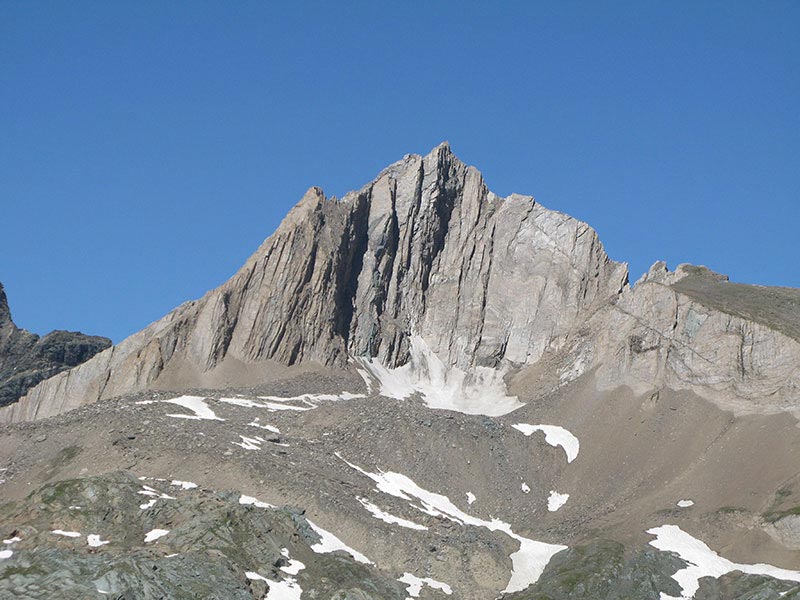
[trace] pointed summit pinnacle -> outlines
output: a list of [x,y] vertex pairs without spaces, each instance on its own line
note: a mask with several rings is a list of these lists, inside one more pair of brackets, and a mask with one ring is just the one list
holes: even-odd
[[2,283],[0,283],[0,326],[5,324],[11,322],[11,316],[6,294]]

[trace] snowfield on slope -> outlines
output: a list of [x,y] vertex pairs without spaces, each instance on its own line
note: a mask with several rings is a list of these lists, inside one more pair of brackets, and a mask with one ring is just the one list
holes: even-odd
[[512,427],[527,436],[531,436],[535,432],[540,431],[544,433],[546,443],[554,447],[562,447],[566,455],[568,464],[577,458],[580,448],[580,443],[577,437],[569,431],[561,426],[547,425],[534,425],[523,423],[512,424]]
[[452,588],[447,584],[428,577],[422,578],[416,576],[411,573],[406,572],[397,581],[406,584],[406,590],[411,598],[418,598],[424,586],[426,585],[432,589],[440,590],[447,595],[452,595]]
[[195,396],[182,396],[177,398],[163,400],[163,402],[174,404],[186,408],[194,413],[194,415],[178,414],[168,414],[167,416],[175,418],[180,418],[194,420],[210,420],[225,421],[216,415],[206,402],[206,398]]
[[[521,544],[518,551],[510,555],[512,563],[512,575],[504,592],[509,593],[523,590],[538,580],[553,555],[567,548],[567,546],[546,543],[526,538],[515,533],[509,524],[496,518],[491,521],[486,521],[463,512],[446,496],[428,491],[403,474],[392,472],[371,473],[349,462],[338,453],[335,454],[352,468],[375,482],[377,491],[409,501],[410,506],[432,516],[439,516],[463,525],[469,525],[486,528],[490,531],[501,531]],[[421,503],[421,507],[412,503],[415,498]]]
[[449,410],[475,415],[502,416],[524,406],[517,397],[508,395],[504,379],[505,372],[487,367],[476,367],[467,373],[458,367],[446,367],[420,335],[411,335],[411,346],[409,363],[396,368],[388,368],[374,358],[357,359],[361,367],[359,373],[371,389],[371,377],[378,382],[380,395],[403,401],[418,392],[429,408]]
[[703,542],[693,537],[674,525],[665,525],[650,529],[646,532],[657,537],[649,544],[662,551],[673,552],[689,564],[671,576],[681,586],[682,594],[679,598],[662,592],[659,600],[691,600],[699,589],[699,580],[704,577],[718,578],[727,573],[738,571],[746,574],[766,576],[781,580],[800,582],[800,572],[780,568],[765,564],[755,564],[751,565],[735,563],[720,556]]
[[366,510],[367,510],[376,518],[390,524],[395,524],[409,529],[420,530],[428,530],[428,527],[417,523],[391,514],[384,511],[377,506],[366,499],[358,496],[357,499]]

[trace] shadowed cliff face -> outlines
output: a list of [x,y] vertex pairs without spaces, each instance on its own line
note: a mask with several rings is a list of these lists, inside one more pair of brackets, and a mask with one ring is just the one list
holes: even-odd
[[[428,367],[415,363],[411,341],[416,336],[443,370],[442,380],[473,382],[479,369],[493,369],[501,374],[545,362],[559,386],[595,368],[601,388],[629,385],[641,393],[664,386],[686,389],[740,412],[790,411],[800,397],[800,342],[785,317],[796,312],[794,293],[761,293],[753,300],[748,286],[735,286],[701,268],[683,266],[673,275],[659,262],[635,288],[628,287],[626,265],[609,260],[594,230],[584,223],[541,206],[531,197],[515,194],[503,199],[489,191],[480,173],[454,156],[446,143],[425,156],[409,155],[381,172],[373,182],[339,200],[326,198],[320,188],[311,188],[275,231],[228,282],[198,300],[182,305],[157,322],[77,368],[41,383],[13,408],[0,412],[1,421],[27,420],[57,414],[86,403],[153,387],[212,387],[261,383],[286,366],[347,368],[353,358],[393,373],[404,364],[422,388]],[[764,306],[776,298],[783,303],[774,310]]]
[[54,331],[41,338],[37,335],[18,328],[12,321],[7,299],[3,286],[0,283],[0,405],[5,405],[15,402],[31,388],[43,380],[84,362],[111,345],[111,341],[107,338],[86,335],[76,332]]

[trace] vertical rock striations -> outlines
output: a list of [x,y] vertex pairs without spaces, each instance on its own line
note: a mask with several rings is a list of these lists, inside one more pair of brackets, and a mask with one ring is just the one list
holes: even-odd
[[460,162],[444,143],[425,156],[411,155],[385,169],[374,182],[340,200],[326,198],[318,188],[312,188],[233,278],[195,302],[187,303],[152,325],[80,367],[56,377],[31,390],[25,399],[2,415],[3,420],[42,418],[92,401],[151,386],[166,372],[194,373],[199,380],[228,361],[259,365],[270,360],[283,365],[312,362],[328,366],[345,366],[350,356],[374,357],[392,368],[408,361],[411,333],[420,334],[445,365],[461,367],[532,364],[547,351],[561,347],[583,314],[609,302],[626,283],[627,269],[608,259],[594,231],[585,224],[536,204],[532,197],[516,195],[501,199],[488,190],[479,171]]
[[[305,364],[344,368],[351,357],[366,357],[385,372],[407,364],[415,382],[435,365],[445,381],[479,379],[499,384],[486,369],[501,373],[551,357],[563,384],[592,370],[602,387],[626,384],[642,391],[663,386],[688,387],[713,400],[755,410],[789,410],[800,397],[800,329],[790,323],[800,312],[794,291],[754,293],[754,286],[734,286],[700,268],[683,266],[673,275],[660,263],[632,289],[627,284],[627,266],[610,260],[590,226],[537,204],[532,197],[514,194],[504,199],[489,191],[480,173],[456,158],[445,143],[426,156],[410,155],[381,172],[375,181],[339,200],[326,198],[319,188],[311,188],[266,241],[228,282],[196,301],[186,303],[152,325],[78,367],[40,383],[18,403],[0,412],[0,422],[41,418],[93,401],[155,386],[212,387],[220,380],[236,385],[242,368],[255,378],[267,381],[278,367]],[[412,338],[427,358],[413,365]]]

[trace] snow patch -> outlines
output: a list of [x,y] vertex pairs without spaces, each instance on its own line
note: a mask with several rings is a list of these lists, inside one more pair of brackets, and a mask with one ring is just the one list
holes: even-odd
[[8,545],[9,544],[13,544],[13,543],[21,541],[21,537],[15,536],[9,539],[3,540],[3,543]]
[[81,537],[80,532],[66,531],[60,529],[56,529],[51,531],[52,534],[68,537],[73,538]]
[[660,600],[691,600],[699,588],[699,580],[703,577],[717,578],[734,570],[747,574],[768,576],[781,580],[800,582],[800,572],[788,570],[765,564],[757,564],[751,565],[734,563],[720,556],[704,543],[681,530],[677,525],[664,525],[647,530],[648,534],[656,536],[655,540],[650,541],[650,545],[662,551],[675,553],[684,561],[688,563],[686,567],[677,571],[672,577],[681,586],[681,596],[677,597],[668,595],[662,592],[660,596]]
[[274,433],[279,434],[281,433],[277,427],[269,425],[263,425],[259,423],[259,418],[257,417],[251,422],[247,425],[262,429],[267,430]]
[[239,505],[252,505],[259,508],[275,508],[275,506],[265,502],[260,501],[255,498],[250,496],[242,495],[239,499]]
[[184,490],[194,489],[198,487],[196,483],[186,481],[172,480],[169,484],[173,486],[179,487]]
[[[372,394],[372,378],[370,374],[367,370],[362,368],[356,367],[356,371],[363,380],[365,384],[367,390],[367,394]],[[349,362],[353,362],[352,357]]]
[[292,397],[266,396],[259,396],[260,399],[278,402],[302,402],[314,406],[316,402],[361,399],[367,397],[363,394],[355,394],[348,392],[343,392],[339,394],[304,394]]
[[289,565],[281,567],[280,570],[290,575],[297,575],[301,570],[305,569],[305,565],[300,561],[295,559],[291,559],[289,552],[287,548],[283,548],[281,551],[282,555],[289,560]]
[[245,575],[249,580],[260,580],[266,582],[269,587],[268,593],[263,600],[300,600],[302,595],[302,589],[295,579],[291,577],[279,582],[274,581],[262,576],[255,572],[246,572]]
[[100,535],[96,534],[89,534],[87,537],[87,544],[91,547],[99,547],[105,545],[109,543],[109,541],[102,541]]
[[512,563],[512,573],[511,578],[504,592],[509,593],[523,590],[536,582],[553,555],[568,547],[561,545],[549,544],[526,538],[515,533],[509,524],[496,518],[488,521],[470,515],[457,508],[447,496],[434,493],[420,487],[412,480],[403,474],[391,472],[370,473],[347,461],[336,452],[338,457],[351,467],[374,481],[378,491],[409,501],[413,498],[421,502],[421,507],[414,504],[409,505],[428,514],[446,518],[460,524],[483,527],[491,531],[500,531],[520,543],[520,549],[510,556]]
[[144,542],[149,543],[154,541],[168,534],[170,530],[158,529],[153,529],[145,535]]
[[197,420],[211,420],[224,421],[224,419],[218,417],[208,405],[204,397],[186,395],[173,399],[163,400],[163,402],[177,405],[192,411],[195,415],[179,414],[166,414],[169,417]]
[[523,406],[516,396],[509,396],[504,379],[505,371],[484,367],[476,367],[467,372],[456,367],[444,365],[421,336],[413,334],[410,339],[411,345],[409,363],[393,369],[386,367],[375,358],[361,358],[360,364],[379,385],[380,394],[386,397],[403,400],[418,392],[429,408],[451,410],[464,413],[491,416],[503,416]]
[[262,441],[259,437],[253,438],[239,435],[242,441],[240,442],[230,442],[233,444],[241,447],[246,450],[260,450]]
[[680,500],[676,503],[678,507],[682,508],[686,508],[690,507],[694,505],[694,501],[689,499],[682,499],[684,500]]
[[552,489],[549,494],[548,501],[548,511],[553,512],[557,511],[567,502],[569,498],[569,494],[562,494]]
[[376,518],[390,524],[395,524],[407,528],[417,530],[428,530],[428,527],[409,520],[404,519],[383,511],[377,506],[366,499],[365,498],[357,497],[357,499],[362,505],[366,509]]
[[448,584],[429,578],[420,578],[410,573],[405,572],[404,575],[397,580],[398,581],[407,585],[406,590],[408,594],[412,598],[418,598],[422,589],[426,585],[433,589],[437,589],[443,592],[447,595],[452,595],[452,589]]
[[4,550],[0,551],[0,560],[8,559],[9,558],[13,555],[13,551],[11,550]]
[[329,553],[342,550],[348,553],[358,562],[366,564],[375,564],[361,553],[348,546],[333,534],[316,525],[310,521],[308,521],[309,526],[320,536],[320,541],[310,547],[315,553]]
[[528,437],[538,430],[544,432],[546,443],[554,447],[562,447],[566,454],[568,463],[570,463],[579,455],[580,444],[578,438],[565,428],[559,426],[549,425],[534,425],[523,423],[518,423],[511,426]]
[[143,485],[143,489],[137,492],[138,494],[151,497],[151,500],[138,506],[142,510],[146,510],[154,506],[158,499],[175,499],[175,498],[167,494],[159,492],[150,486]]
[[297,411],[307,411],[317,407],[315,405],[299,406],[287,404],[283,404],[279,402],[260,402],[244,398],[221,398],[220,402],[248,408],[264,408],[272,412],[284,410]]
[[527,483],[523,482],[521,485],[521,491],[524,493],[530,493],[531,489],[528,485]]
[[476,496],[472,492],[468,492],[466,493],[467,501],[468,505],[469,505],[473,504],[476,500]]

